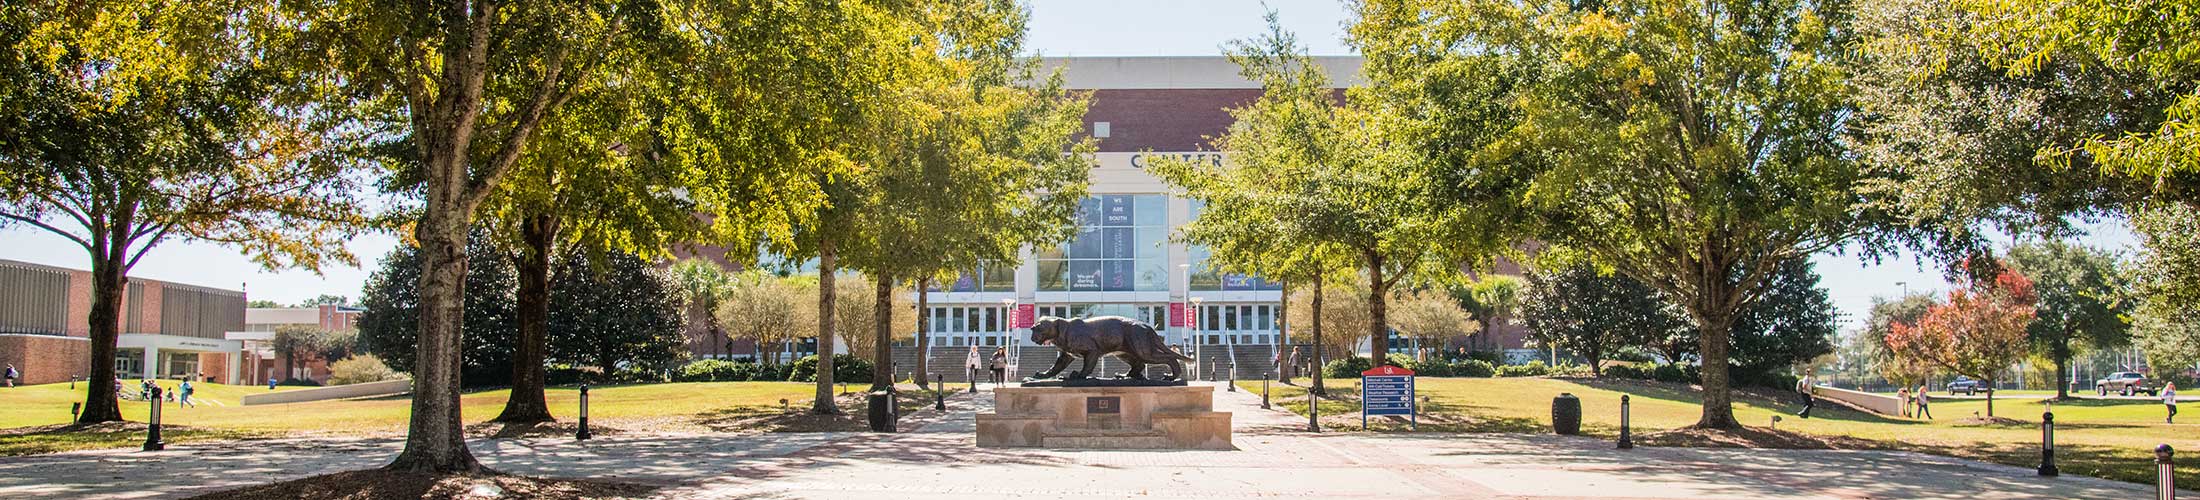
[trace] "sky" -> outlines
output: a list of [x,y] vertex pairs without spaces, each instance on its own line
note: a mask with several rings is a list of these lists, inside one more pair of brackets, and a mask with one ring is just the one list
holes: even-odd
[[[1258,35],[1265,30],[1262,13],[1274,8],[1285,28],[1297,34],[1313,55],[1346,55],[1354,53],[1342,39],[1349,12],[1337,1],[1300,1],[1140,0],[1097,2],[1081,0],[1034,0],[1027,44],[1035,54],[1047,56],[1187,56],[1218,55],[1226,42]],[[265,270],[234,250],[208,243],[167,242],[150,252],[132,273],[137,277],[221,288],[243,288],[250,298],[295,303],[327,293],[355,298],[378,261],[397,244],[395,235],[372,234],[353,239],[346,247],[360,259],[361,266],[327,265],[319,274],[301,270]],[[1874,297],[1894,297],[1909,291],[1937,291],[1949,288],[1937,266],[1906,253],[1875,263],[1865,261],[1853,253],[1817,255],[1813,260],[1842,317],[1844,331],[1862,320]],[[0,228],[0,258],[78,269],[89,268],[88,254],[63,238],[26,227]],[[2121,250],[2133,248],[2135,239],[2119,221],[2085,225],[2092,233],[2079,239],[2086,244]]]

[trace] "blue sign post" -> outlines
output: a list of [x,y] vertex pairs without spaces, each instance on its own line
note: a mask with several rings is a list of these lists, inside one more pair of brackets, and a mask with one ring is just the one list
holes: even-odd
[[1363,430],[1368,428],[1368,417],[1372,415],[1404,415],[1409,417],[1413,429],[1417,431],[1417,406],[1414,375],[1412,370],[1394,366],[1384,365],[1363,372],[1361,397],[1363,418]]

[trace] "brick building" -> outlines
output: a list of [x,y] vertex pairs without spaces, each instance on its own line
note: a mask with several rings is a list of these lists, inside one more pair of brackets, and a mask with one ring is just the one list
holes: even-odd
[[[227,333],[241,330],[245,323],[244,292],[134,278],[123,292],[115,366],[121,378],[181,378],[194,376],[220,383],[237,382],[243,343],[226,338]],[[90,350],[88,315],[93,291],[90,272],[0,259],[0,363],[14,364],[30,384],[64,382],[87,375]]]
[[277,330],[287,326],[311,327],[330,331],[357,332],[357,319],[365,310],[353,307],[333,305],[321,305],[312,307],[246,308],[243,331],[229,333],[226,338],[243,342],[244,355],[242,372],[251,375],[240,380],[252,381],[302,379],[309,379],[317,383],[325,383],[330,376],[329,361],[311,353],[298,353],[300,358],[294,361],[287,358],[287,353],[276,353],[271,344]]

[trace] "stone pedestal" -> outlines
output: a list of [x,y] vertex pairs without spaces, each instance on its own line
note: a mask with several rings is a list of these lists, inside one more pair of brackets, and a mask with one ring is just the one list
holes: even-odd
[[995,389],[996,412],[976,415],[977,443],[979,447],[1032,447],[1090,449],[1234,449],[1231,440],[1231,413],[1213,411],[1213,386],[1180,386],[1172,387],[1007,387]]

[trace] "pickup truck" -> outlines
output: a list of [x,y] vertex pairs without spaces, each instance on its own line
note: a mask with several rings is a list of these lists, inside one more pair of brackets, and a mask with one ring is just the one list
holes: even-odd
[[1952,395],[1960,392],[1966,395],[1975,395],[1982,391],[1990,393],[1994,390],[1990,387],[1986,387],[1981,381],[1960,376],[1947,384],[1948,392]]
[[2111,374],[2107,377],[2096,381],[2096,390],[2098,395],[2104,396],[2112,392],[2127,396],[2143,392],[2151,396],[2158,396],[2160,392],[2159,384],[2146,378],[2143,374],[2136,372],[2117,372]]

